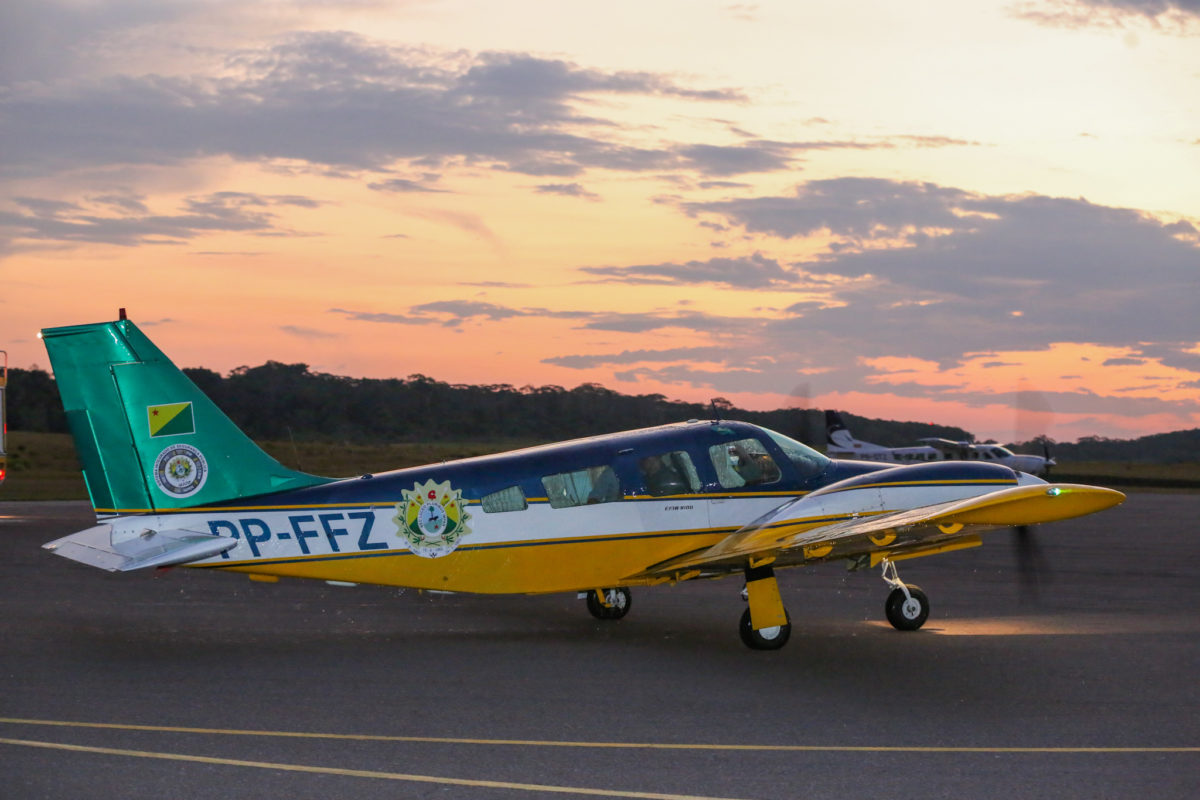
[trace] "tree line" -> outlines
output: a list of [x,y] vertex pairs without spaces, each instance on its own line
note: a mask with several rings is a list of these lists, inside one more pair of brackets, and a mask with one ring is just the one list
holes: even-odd
[[[759,412],[741,409],[720,396],[705,404],[671,400],[661,394],[627,395],[590,382],[570,389],[555,385],[534,386],[449,384],[418,373],[403,379],[352,378],[311,371],[307,365],[269,361],[261,366],[235,368],[227,376],[206,368],[184,368],[183,372],[252,439],[265,440],[295,439],[355,442],[394,442],[503,440],[552,441],[694,419],[737,419],[759,424],[818,447],[825,445],[823,412],[790,408]],[[53,377],[42,369],[9,369],[8,422],[12,430],[63,432],[68,431]],[[956,427],[876,420],[844,414],[859,436],[885,444],[903,445],[923,436],[969,439],[969,433]]]
[[[545,442],[694,419],[737,419],[759,424],[822,449],[826,443],[823,411],[809,409],[745,410],[719,397],[706,404],[671,400],[660,394],[626,395],[589,382],[571,389],[555,385],[533,386],[449,384],[418,373],[402,379],[353,378],[311,371],[307,364],[270,361],[260,366],[235,368],[227,376],[206,368],[184,368],[184,373],[254,440],[344,441],[349,443],[512,440]],[[1200,428],[1127,440],[1086,437],[1073,444],[1042,438],[1014,446],[1018,451],[1041,453],[1046,446],[1060,460],[1184,462],[1200,460]],[[10,431],[68,432],[53,376],[41,369],[10,368],[6,404]],[[958,427],[867,418],[841,411],[843,420],[859,439],[887,446],[907,446],[926,436],[972,441],[972,434]]]

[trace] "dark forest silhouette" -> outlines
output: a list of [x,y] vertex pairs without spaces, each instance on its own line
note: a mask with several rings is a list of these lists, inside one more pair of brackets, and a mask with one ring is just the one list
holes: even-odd
[[[240,427],[253,439],[355,442],[487,441],[492,440],[553,441],[692,419],[730,418],[757,423],[822,449],[825,443],[823,414],[820,410],[784,409],[763,412],[739,409],[721,397],[707,404],[672,401],[660,394],[625,395],[590,382],[576,387],[448,384],[420,374],[401,379],[350,378],[311,371],[307,365],[270,361],[258,367],[238,367],[225,376],[207,368],[184,368],[184,372]],[[1086,437],[1073,444],[1048,441],[1056,457],[1077,460],[1179,462],[1200,461],[1200,428],[1127,440]],[[8,422],[10,430],[45,432],[68,431],[53,377],[42,369],[9,369]],[[866,418],[843,411],[842,416],[857,438],[887,446],[907,446],[926,436],[969,441],[971,434],[957,427]],[[1042,439],[1015,446],[1027,452],[1042,452]]]

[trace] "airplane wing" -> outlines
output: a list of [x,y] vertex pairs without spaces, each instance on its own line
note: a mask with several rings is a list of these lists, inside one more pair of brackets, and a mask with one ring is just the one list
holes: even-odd
[[972,443],[949,440],[944,438],[936,437],[928,437],[917,440],[943,453],[948,453],[953,454],[959,458],[964,458],[965,454],[969,452]]
[[924,555],[979,543],[977,535],[985,530],[1050,522],[1085,515],[1122,503],[1124,494],[1105,488],[1073,484],[1040,484],[1007,488],[981,495],[902,510],[845,515],[833,520],[810,517],[804,513],[803,497],[788,501],[709,548],[685,554],[653,566],[632,578],[648,578],[739,571],[749,564],[785,566],[874,553],[896,558]]
[[180,564],[213,556],[232,548],[237,544],[237,539],[181,529],[157,530],[146,529],[133,534],[117,531],[113,525],[106,524],[93,527],[45,544],[43,548],[64,557],[112,572]]

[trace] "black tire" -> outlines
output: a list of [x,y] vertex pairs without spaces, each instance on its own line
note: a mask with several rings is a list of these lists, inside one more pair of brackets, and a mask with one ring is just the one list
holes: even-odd
[[760,650],[778,650],[786,644],[790,636],[791,628],[790,619],[785,610],[785,616],[789,620],[784,625],[758,630],[754,630],[751,625],[751,613],[747,607],[742,616],[739,625],[739,634],[744,644],[751,649]]
[[894,589],[888,596],[885,607],[886,615],[888,620],[895,629],[903,631],[914,631],[922,627],[929,615],[930,611],[928,598],[918,586],[905,584],[912,599],[910,603],[902,589]]
[[[587,607],[592,616],[598,619],[605,620],[621,619],[629,612],[632,602],[632,595],[627,587],[618,587],[614,589],[591,590],[587,594]],[[600,595],[608,596],[611,592],[614,596],[614,602],[608,605],[602,602]]]

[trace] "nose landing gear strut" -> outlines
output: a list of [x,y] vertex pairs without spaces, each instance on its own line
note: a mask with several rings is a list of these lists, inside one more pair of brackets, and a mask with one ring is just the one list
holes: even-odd
[[904,583],[899,579],[895,563],[887,557],[881,560],[882,580],[892,589],[886,601],[885,612],[888,620],[896,630],[911,631],[919,629],[928,618],[930,609],[928,598],[918,586]]

